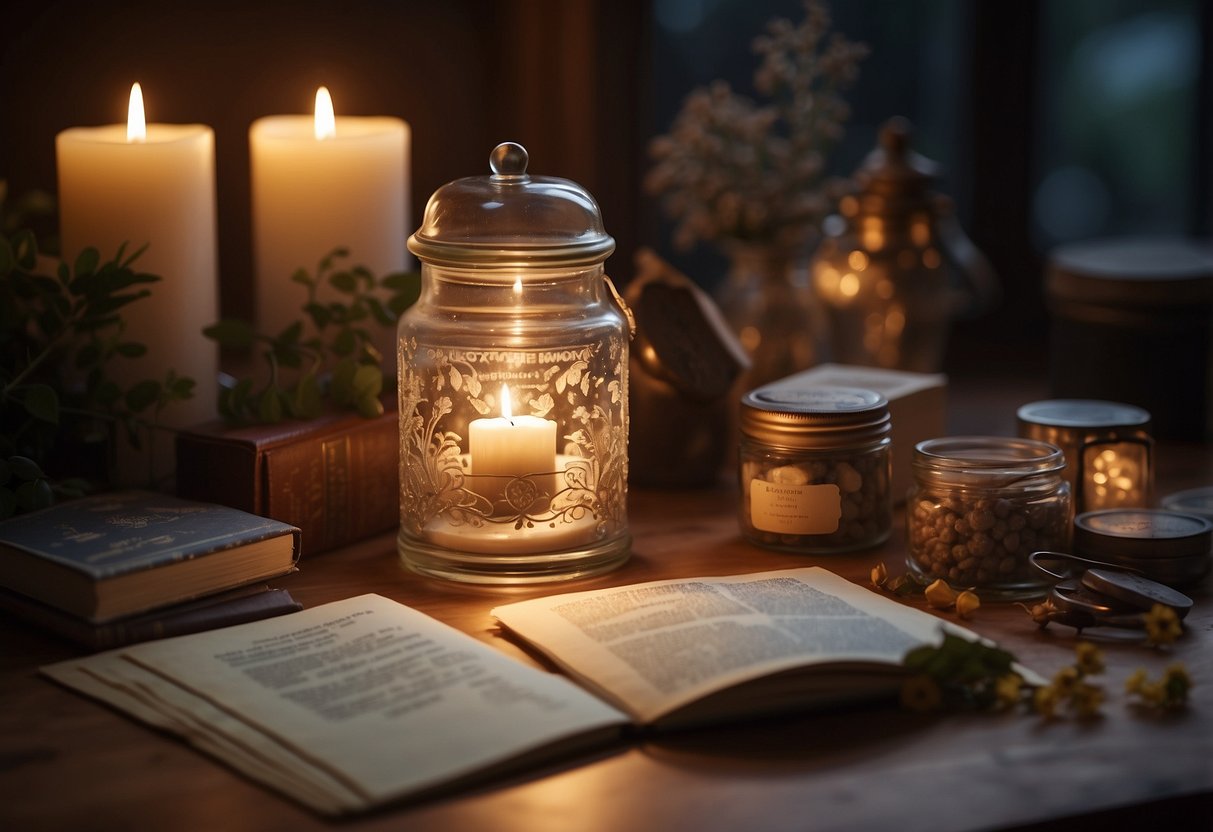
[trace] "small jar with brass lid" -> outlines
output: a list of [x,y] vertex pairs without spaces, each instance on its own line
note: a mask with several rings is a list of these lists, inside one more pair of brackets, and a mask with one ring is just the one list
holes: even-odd
[[873,547],[887,540],[891,526],[890,456],[891,426],[887,400],[880,394],[866,389],[842,387],[791,388],[767,386],[749,392],[741,399],[739,472],[741,492],[740,525],[745,539],[765,547],[810,554],[832,554]]

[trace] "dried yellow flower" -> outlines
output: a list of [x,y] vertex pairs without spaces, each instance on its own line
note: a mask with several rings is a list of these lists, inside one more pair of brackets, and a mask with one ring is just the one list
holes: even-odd
[[956,591],[941,579],[937,579],[924,590],[924,596],[931,607],[938,609],[947,609],[953,607],[958,596]]
[[981,601],[977,594],[969,590],[964,590],[957,595],[955,602],[956,613],[963,619],[967,619],[971,617],[981,605]]
[[1074,688],[1080,681],[1081,677],[1078,669],[1072,666],[1066,666],[1057,672],[1052,681],[1052,685],[1061,696],[1068,696]]
[[1082,641],[1076,644],[1075,650],[1077,658],[1076,666],[1081,675],[1089,675],[1101,673],[1105,668],[1102,652],[1093,643]]
[[1058,690],[1053,685],[1045,685],[1035,689],[1033,696],[1033,706],[1037,713],[1046,718],[1051,719],[1056,715],[1056,710],[1061,698]]
[[886,582],[888,578],[887,570],[884,563],[881,562],[871,569],[871,582],[873,586],[878,588],[883,586]]
[[929,676],[922,674],[917,674],[907,678],[904,682],[901,689],[901,701],[903,706],[910,710],[918,712],[927,712],[937,710],[942,704],[942,692],[937,682]]
[[1125,691],[1129,694],[1140,694],[1148,682],[1148,678],[1145,669],[1139,668],[1128,677],[1125,682]]
[[1154,604],[1150,611],[1145,614],[1144,621],[1147,633],[1147,639],[1150,644],[1158,646],[1170,645],[1182,635],[1182,625],[1174,609],[1162,604]]
[[1183,663],[1175,663],[1167,667],[1163,677],[1161,685],[1165,691],[1165,700],[1168,707],[1182,707],[1186,704],[1189,692],[1192,686],[1192,681]]
[[1126,681],[1126,692],[1139,697],[1144,705],[1160,709],[1177,710],[1186,706],[1192,683],[1185,666],[1181,662],[1168,665],[1160,681],[1149,681],[1145,669],[1138,669]]
[[1103,702],[1103,691],[1101,687],[1084,682],[1078,682],[1069,693],[1069,705],[1080,718],[1089,719],[1099,715],[1099,710]]
[[995,682],[995,691],[997,707],[1003,709],[1012,707],[1020,701],[1023,682],[1023,678],[1014,672],[998,677]]
[[1028,613],[1032,620],[1043,628],[1050,622],[1050,615],[1055,609],[1049,600],[1045,602],[1033,605],[1031,608],[1022,603],[1016,604]]

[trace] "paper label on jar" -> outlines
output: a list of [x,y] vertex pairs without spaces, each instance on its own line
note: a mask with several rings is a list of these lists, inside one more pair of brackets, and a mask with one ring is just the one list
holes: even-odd
[[836,484],[800,485],[778,484],[756,479],[751,481],[750,496],[750,521],[756,529],[780,534],[803,535],[830,534],[838,529],[841,513],[840,492]]

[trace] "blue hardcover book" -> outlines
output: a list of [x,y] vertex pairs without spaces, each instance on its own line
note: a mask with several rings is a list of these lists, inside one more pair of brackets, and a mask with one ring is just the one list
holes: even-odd
[[299,530],[291,525],[224,506],[198,502],[144,491],[121,491],[82,498],[0,522],[0,585],[97,624],[292,572],[299,554]]

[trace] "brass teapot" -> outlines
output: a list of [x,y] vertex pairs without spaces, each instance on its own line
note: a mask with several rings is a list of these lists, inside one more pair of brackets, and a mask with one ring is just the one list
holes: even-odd
[[950,323],[956,317],[976,315],[993,307],[1000,295],[998,280],[988,261],[966,236],[955,218],[950,199],[932,190],[939,166],[909,149],[912,127],[906,119],[897,116],[882,125],[878,145],[854,174],[854,186],[839,202],[839,214],[826,219],[824,237],[812,259],[810,271],[813,290],[829,319],[832,359],[840,363],[936,373],[942,365]]

